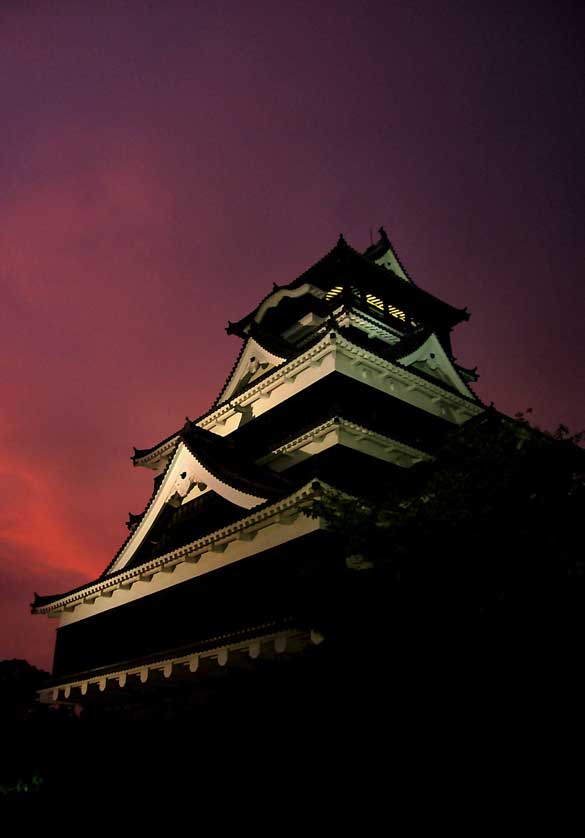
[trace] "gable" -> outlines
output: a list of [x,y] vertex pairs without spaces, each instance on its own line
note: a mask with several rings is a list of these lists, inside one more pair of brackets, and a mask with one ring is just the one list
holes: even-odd
[[249,509],[265,501],[266,497],[253,495],[240,490],[226,483],[208,469],[190,449],[181,440],[161,482],[139,523],[134,529],[107,571],[108,575],[118,571],[127,566],[154,525],[160,513],[166,505],[179,506],[192,500],[208,491],[213,491],[226,500],[241,508]]
[[393,271],[397,275],[408,282],[413,282],[408,275],[407,275],[399,261],[391,245],[389,246],[387,251],[379,258],[374,260],[377,265]]
[[270,370],[283,363],[286,359],[267,350],[254,338],[248,338],[242,352],[217,401],[218,405],[226,402],[232,397]]
[[471,391],[450,360],[436,335],[433,332],[421,346],[411,353],[397,359],[402,366],[411,367],[433,377],[454,389],[465,396],[475,398],[475,394]]

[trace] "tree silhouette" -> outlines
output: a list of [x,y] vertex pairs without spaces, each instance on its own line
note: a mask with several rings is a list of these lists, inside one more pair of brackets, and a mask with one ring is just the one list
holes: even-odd
[[585,452],[580,446],[584,433],[572,434],[562,425],[550,434],[530,425],[525,413],[509,418],[491,408],[454,432],[432,462],[418,464],[383,486],[375,488],[367,498],[356,499],[329,491],[312,507],[312,515],[323,516],[343,555],[350,575],[371,580],[358,583],[365,592],[357,614],[350,596],[335,615],[337,630],[378,648],[387,647],[389,636],[399,637],[405,656],[429,653],[434,644],[459,650],[459,659],[482,658],[488,668],[509,672],[530,665],[567,667],[585,625],[585,564],[580,547],[585,506]]

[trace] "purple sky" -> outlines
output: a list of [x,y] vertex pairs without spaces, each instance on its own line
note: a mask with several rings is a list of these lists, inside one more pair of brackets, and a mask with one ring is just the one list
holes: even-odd
[[48,668],[51,662],[54,623],[27,611],[33,592],[57,593],[89,580],[104,568],[124,537],[127,512],[141,512],[151,489],[152,475],[130,463],[131,446],[147,447],[207,409],[224,381],[240,342],[224,333],[226,322],[243,316],[273,284],[289,282],[333,246],[340,231],[360,250],[369,244],[370,230],[385,224],[408,271],[421,286],[473,315],[453,336],[459,362],[480,368],[479,395],[507,413],[532,406],[536,422],[549,429],[562,421],[577,431],[585,426],[583,292],[585,193],[585,77],[583,8],[578,2],[351,2],[147,2],[42,2],[6,0],[0,6],[0,81],[2,112],[0,155],[1,410],[0,553],[1,626],[0,657],[21,657]]

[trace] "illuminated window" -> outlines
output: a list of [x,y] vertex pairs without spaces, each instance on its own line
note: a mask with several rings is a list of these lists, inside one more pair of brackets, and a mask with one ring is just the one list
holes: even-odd
[[382,300],[371,294],[367,294],[367,302],[371,305],[383,311],[384,309],[384,304]]
[[[385,310],[385,304],[383,300],[373,294],[369,293],[366,296],[366,301],[368,305],[383,313]],[[389,315],[404,322],[407,320],[405,312],[394,306],[388,305],[386,310]],[[343,286],[335,286],[328,291],[325,296],[325,300],[331,300],[338,296],[343,290]],[[352,287],[351,290],[354,297],[358,300],[362,300],[362,293],[358,287]],[[411,326],[416,326],[416,323],[412,322]]]
[[405,313],[401,310],[395,307],[391,306],[389,306],[389,312],[392,316],[402,320],[403,321],[407,320],[406,319]]
[[[367,294],[366,297],[368,304],[383,312],[385,307],[383,300],[372,294]],[[388,306],[388,311],[390,315],[405,322],[406,320],[406,314],[400,309],[393,306]]]

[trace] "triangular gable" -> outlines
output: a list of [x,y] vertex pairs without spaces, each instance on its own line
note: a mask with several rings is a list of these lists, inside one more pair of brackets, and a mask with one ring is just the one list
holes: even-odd
[[452,362],[447,355],[437,336],[433,332],[422,345],[411,353],[397,359],[403,366],[416,368],[450,386],[465,396],[476,398],[474,393],[470,389],[456,370]]
[[412,283],[412,279],[404,268],[384,228],[380,227],[379,231],[380,237],[379,241],[370,245],[365,252],[365,256],[370,259],[376,264],[387,269],[391,270],[397,275],[408,282]]
[[391,270],[396,274],[408,282],[412,282],[412,281],[403,268],[394,249],[389,242],[388,248],[382,256],[373,261],[380,266]]
[[284,362],[287,358],[275,354],[267,350],[254,338],[248,338],[238,361],[217,401],[218,405],[227,401],[240,390],[247,386],[268,371]]
[[206,468],[182,440],[178,446],[158,489],[147,508],[139,524],[133,531],[109,569],[108,574],[114,573],[127,566],[155,523],[164,506],[168,503],[176,506],[189,501],[208,491],[214,491],[228,501],[241,508],[250,509],[265,501],[267,497],[256,496],[242,491],[226,483]]

